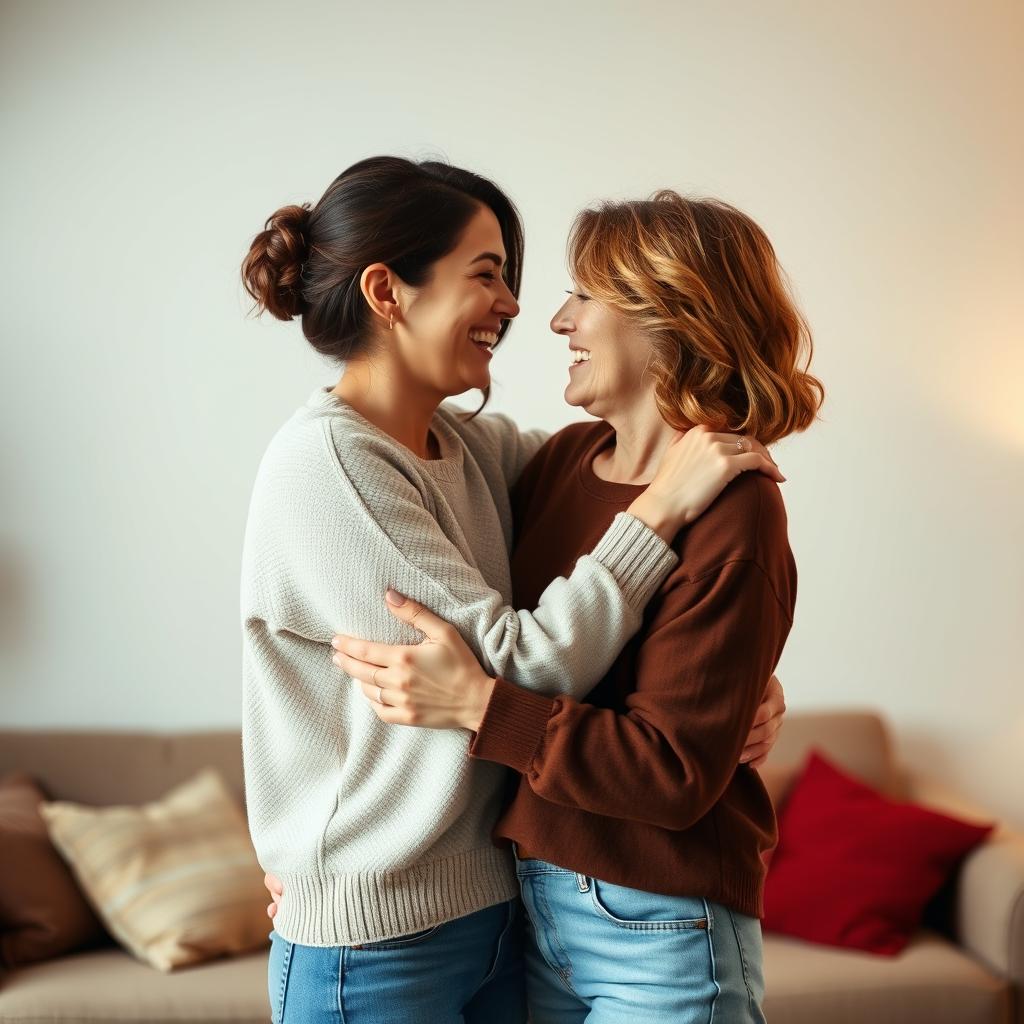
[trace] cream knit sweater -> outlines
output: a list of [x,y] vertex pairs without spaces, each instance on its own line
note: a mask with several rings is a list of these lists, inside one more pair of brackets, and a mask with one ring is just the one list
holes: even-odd
[[492,845],[490,834],[500,808],[505,769],[467,756],[471,733],[384,725],[354,682],[331,663],[330,639],[337,632],[387,643],[414,643],[420,635],[390,616],[383,596],[389,586],[421,602],[457,627],[489,673],[546,694],[586,695],[641,623],[641,610],[677,561],[670,547],[635,518],[620,513],[592,554],[580,558],[569,578],[556,578],[533,610],[513,610],[509,568],[512,522],[508,490],[545,437],[539,433],[521,433],[507,417],[482,415],[464,424],[456,411],[442,407],[431,422],[442,458],[422,461],[325,389],[318,389],[273,438],[257,473],[245,539],[241,592],[243,631],[243,747],[249,824],[260,864],[284,880],[284,896],[273,926],[285,940],[316,946],[349,945],[398,937],[472,913],[518,894],[509,853]]

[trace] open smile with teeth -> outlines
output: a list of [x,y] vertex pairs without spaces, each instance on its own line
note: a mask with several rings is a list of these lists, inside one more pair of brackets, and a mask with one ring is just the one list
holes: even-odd
[[570,364],[570,369],[582,363],[590,361],[591,354],[588,350],[574,349],[571,351],[572,357],[572,361]]
[[474,344],[483,349],[490,352],[496,344],[498,340],[498,336],[497,332],[482,330],[472,330],[469,334],[469,338]]

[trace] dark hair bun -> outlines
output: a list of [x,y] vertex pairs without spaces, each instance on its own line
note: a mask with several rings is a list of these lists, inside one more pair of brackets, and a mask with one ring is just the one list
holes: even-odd
[[245,288],[255,301],[260,311],[264,309],[280,320],[288,321],[304,312],[305,305],[302,295],[302,267],[307,255],[306,229],[310,213],[309,204],[285,206],[275,212],[266,222],[264,230],[255,237],[242,265],[242,277]]
[[[367,266],[383,264],[411,289],[429,283],[435,264],[455,249],[467,226],[482,207],[490,209],[498,221],[506,253],[502,276],[515,297],[520,291],[524,231],[514,204],[493,182],[464,169],[432,161],[420,163],[385,155],[357,161],[334,179],[315,205],[285,206],[267,220],[265,230],[254,239],[241,268],[244,285],[256,308],[285,321],[299,317],[303,337],[317,352],[333,362],[345,363],[370,352],[384,340],[386,328],[362,293],[360,283]],[[498,333],[503,338],[511,319],[505,319]]]

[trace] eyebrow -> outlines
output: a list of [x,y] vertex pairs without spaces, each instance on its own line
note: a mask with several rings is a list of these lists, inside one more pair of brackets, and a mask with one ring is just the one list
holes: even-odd
[[471,265],[485,259],[492,261],[499,268],[503,265],[504,261],[502,257],[492,252],[484,252],[471,261]]

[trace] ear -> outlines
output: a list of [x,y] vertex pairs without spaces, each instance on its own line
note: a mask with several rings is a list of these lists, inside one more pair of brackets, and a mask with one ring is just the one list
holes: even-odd
[[360,289],[372,311],[383,320],[385,328],[393,321],[398,322],[401,312],[397,297],[398,288],[401,284],[400,280],[386,264],[376,262],[366,267],[360,276]]

